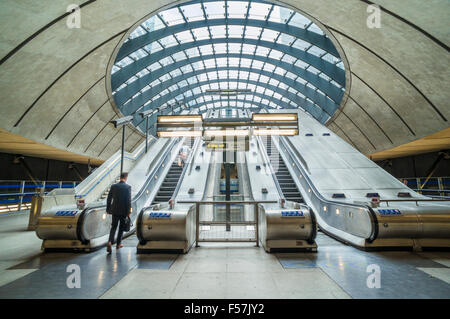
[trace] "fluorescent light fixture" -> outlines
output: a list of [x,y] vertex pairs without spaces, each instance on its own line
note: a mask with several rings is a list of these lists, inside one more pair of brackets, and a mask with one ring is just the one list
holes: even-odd
[[202,131],[182,130],[179,130],[175,131],[161,131],[157,132],[158,137],[201,137],[202,135]]
[[273,122],[274,121],[297,121],[298,119],[298,114],[294,113],[279,113],[277,114],[252,114],[252,120],[255,121],[269,121]]
[[254,131],[254,135],[263,136],[271,136],[269,135],[280,136],[278,135],[289,136],[298,135],[298,131],[297,129],[283,128],[279,129],[255,129]]
[[173,116],[158,116],[158,123],[185,123],[202,122],[202,116],[200,115],[175,115]]
[[204,133],[204,135],[209,137],[224,136],[248,136],[249,134],[249,130],[205,130]]

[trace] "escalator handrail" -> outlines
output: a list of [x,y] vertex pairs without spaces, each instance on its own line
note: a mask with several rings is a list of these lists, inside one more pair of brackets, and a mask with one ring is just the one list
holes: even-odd
[[[89,188],[86,192],[82,194],[77,194],[74,196],[78,198],[81,197],[86,197],[102,180],[112,172],[112,170],[120,164],[120,150],[113,154],[111,158],[112,158],[111,162],[108,167],[106,167],[101,171],[96,171],[91,174],[102,175],[98,180],[94,177],[91,178],[91,175],[82,182],[75,187],[75,192],[77,192],[77,189],[84,188]],[[136,154],[132,153],[126,153],[129,154],[123,157],[133,161],[137,161],[144,154],[145,150],[145,142],[138,146],[135,151]],[[154,140],[151,140],[149,144],[151,145],[154,144]],[[87,184],[86,186],[83,184]]]
[[[152,172],[148,177],[147,180],[138,193],[131,200],[132,204],[138,200],[142,195],[147,187],[148,183],[154,178],[158,168],[159,168],[170,153],[174,146],[178,143],[179,139],[177,138],[170,142],[170,143],[163,153],[162,151],[157,163],[153,166],[154,168]],[[86,214],[91,210],[106,207],[106,204],[102,202],[95,202],[92,204],[88,204],[86,208],[81,212],[81,215],[77,222],[77,236],[80,241],[84,242],[87,240],[83,238],[81,230],[81,225],[83,222]],[[137,217],[140,215],[137,213]]]
[[[270,173],[274,182],[280,197],[280,198],[285,200],[285,198],[280,185],[277,178],[269,158],[268,157],[268,153],[263,144],[260,136],[256,136],[258,147],[260,150],[261,155],[266,164],[269,168]],[[266,137],[270,139],[270,136]]]
[[342,206],[367,210],[371,221],[372,227],[372,231],[371,235],[367,239],[371,241],[375,240],[378,234],[378,223],[376,215],[372,208],[368,205],[348,203],[337,201],[330,200],[324,197],[317,189],[314,184],[309,177],[305,172],[305,168],[302,163],[292,150],[294,149],[299,153],[295,148],[292,142],[289,138],[284,137],[280,137],[279,142],[280,140],[286,150],[291,156],[294,161],[301,172],[312,192],[319,200],[327,204],[338,205]]

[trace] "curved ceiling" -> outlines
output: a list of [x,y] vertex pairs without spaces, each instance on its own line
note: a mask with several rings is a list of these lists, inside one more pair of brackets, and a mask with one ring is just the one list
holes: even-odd
[[[344,64],[331,39],[311,20],[294,10],[261,0],[239,1],[196,0],[181,4],[162,11],[146,19],[132,31],[118,52],[111,73],[111,88],[115,103],[124,115],[135,115],[134,124],[145,131],[138,113],[147,110],[162,110],[176,103],[178,107],[169,113],[177,114],[186,108],[201,112],[217,107],[250,108],[258,103],[273,108],[302,108],[323,123],[333,116],[342,101],[346,83]],[[237,94],[218,104],[220,90],[238,90],[249,94]],[[217,95],[208,94],[210,90],[217,91]]]
[[[0,39],[0,115],[0,128],[41,143],[93,158],[106,159],[120,147],[121,134],[108,122],[122,115],[111,98],[110,68],[125,40],[135,28],[150,16],[175,5],[173,1],[116,0],[113,7],[108,0],[29,1],[26,6],[16,0],[3,0],[0,5],[0,13],[3,29]],[[432,4],[418,0],[371,0],[284,0],[282,5],[303,13],[315,21],[327,35],[345,62],[345,90],[340,107],[326,123],[328,127],[365,154],[377,153],[425,137],[449,127],[450,112],[448,82],[450,77],[449,32],[447,17],[450,12],[450,3],[446,0],[435,0]],[[236,46],[243,42],[241,37],[222,42],[226,37],[222,36],[213,46],[223,49],[206,55],[178,61],[161,68],[146,77],[156,76],[149,84],[164,76],[163,69],[173,73],[160,84],[168,90],[175,82],[177,69],[188,68],[203,59],[214,60],[223,59],[214,64],[223,68],[236,67],[235,61],[253,61],[253,65],[245,64],[246,71],[264,79],[268,72],[273,72],[273,77],[264,87],[261,80],[252,75],[260,92],[252,92],[250,102],[247,96],[229,102],[259,108],[263,104],[282,107],[308,106],[324,117],[319,119],[324,122],[330,115],[323,111],[329,106],[321,103],[321,92],[327,94],[335,104],[339,104],[339,87],[327,82],[332,76],[325,72],[317,77],[313,59],[305,62],[312,65],[308,70],[290,60],[272,59],[263,54],[263,50],[284,52],[276,42],[246,44],[260,48],[261,55],[250,52],[224,52],[223,45]],[[81,8],[81,29],[68,29],[66,22],[69,15],[66,11],[68,4],[79,4]],[[131,93],[145,89],[143,78],[138,78],[117,92],[114,96],[126,103]],[[367,29],[368,5],[373,3],[381,5],[381,28]],[[216,97],[204,101],[199,96],[180,105],[203,107],[223,107],[229,101]],[[193,49],[200,40],[172,46],[150,55],[154,57],[163,52],[173,55]],[[131,127],[127,132],[126,149],[131,150],[144,140],[142,132]],[[206,77],[208,72],[207,67],[190,71],[192,77]],[[277,21],[269,21],[273,30],[289,35]],[[165,30],[174,33],[179,24],[159,29],[157,36],[162,38]],[[281,81],[282,69],[300,77],[295,79],[286,76]],[[211,28],[222,24],[221,19],[208,19]],[[297,101],[284,95],[285,87],[297,96]],[[252,19],[254,28],[262,28],[260,19]],[[130,66],[126,76],[140,72]],[[314,42],[319,49],[327,48],[325,43]],[[136,41],[128,41],[124,44],[131,49]],[[160,112],[169,112],[179,104],[175,104]],[[257,68],[255,63],[265,63],[266,69]],[[308,33],[298,37],[308,43]],[[130,65],[141,66],[138,60]],[[246,73],[235,82],[242,82]],[[295,59],[296,53],[287,53]],[[219,72],[237,72],[223,69]],[[147,56],[140,59],[147,62]]]

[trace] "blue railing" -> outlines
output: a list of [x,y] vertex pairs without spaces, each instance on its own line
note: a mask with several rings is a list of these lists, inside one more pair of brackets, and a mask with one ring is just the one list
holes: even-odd
[[29,181],[0,181],[0,213],[7,213],[29,209],[31,206],[32,197],[39,194],[47,194],[52,190],[58,188],[73,188],[80,182],[70,181],[58,181],[40,182],[36,183]]
[[416,178],[400,178],[398,179],[413,190],[417,192],[426,196],[435,197],[446,198],[450,197],[450,177],[432,177],[428,178],[424,177],[420,177]]

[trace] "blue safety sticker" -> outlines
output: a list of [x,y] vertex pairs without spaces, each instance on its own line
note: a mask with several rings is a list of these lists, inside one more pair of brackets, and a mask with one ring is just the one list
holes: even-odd
[[378,209],[378,212],[382,215],[400,215],[402,214],[400,210],[398,209]]
[[302,211],[282,211],[281,214],[282,217],[303,217],[304,215]]
[[74,217],[77,213],[77,211],[57,211],[55,215],[56,216],[57,216]]
[[160,212],[150,212],[149,217],[150,218],[157,218],[155,219],[162,218],[170,218],[172,215],[172,213]]

